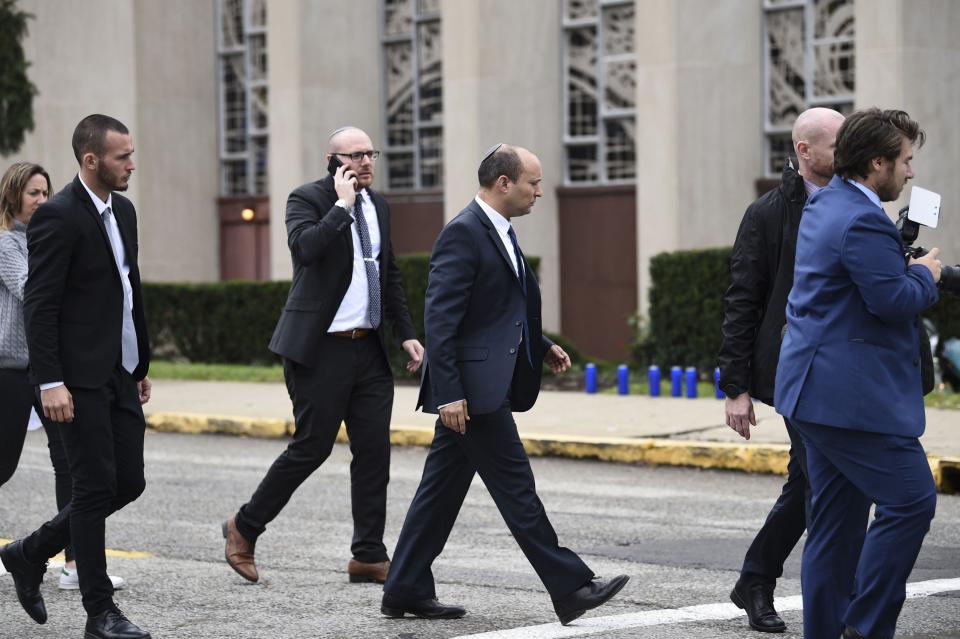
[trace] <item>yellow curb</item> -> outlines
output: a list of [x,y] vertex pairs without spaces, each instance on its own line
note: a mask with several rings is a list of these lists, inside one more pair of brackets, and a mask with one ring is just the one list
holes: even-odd
[[[153,556],[153,554],[145,551],[130,551],[110,549],[106,549],[104,554],[108,557],[127,558],[135,559],[140,558],[148,558]],[[62,562],[66,559],[63,554],[59,554],[49,559]],[[8,539],[0,538],[0,546],[11,543],[14,540]]]
[[[569,436],[550,434],[520,433],[523,444],[529,456],[545,456],[627,463],[634,463],[743,471],[741,472],[786,475],[790,446],[782,444],[747,444],[652,438],[625,438]],[[167,413],[156,413],[147,417],[147,426],[161,432],[200,433],[216,433],[264,438],[282,438],[293,434],[293,421],[214,415]],[[960,458],[928,457],[938,491],[950,494],[960,492]],[[392,446],[429,446],[433,439],[434,427],[392,425],[390,435]],[[337,439],[338,444],[349,442],[342,424]]]

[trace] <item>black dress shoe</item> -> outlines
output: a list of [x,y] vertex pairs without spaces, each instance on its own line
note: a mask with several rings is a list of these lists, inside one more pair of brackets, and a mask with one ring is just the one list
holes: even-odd
[[44,624],[47,620],[47,613],[44,601],[39,589],[47,567],[46,563],[36,564],[29,562],[24,555],[22,547],[22,540],[12,542],[0,550],[0,560],[13,579],[18,599],[21,605],[30,617],[39,624]]
[[854,628],[850,626],[845,626],[843,634],[843,639],[870,639],[870,637],[863,635],[858,631]]
[[384,593],[382,600],[381,610],[382,614],[390,618],[401,618],[408,613],[423,619],[458,619],[464,616],[466,612],[464,608],[459,606],[450,606],[442,604],[437,599],[426,599],[413,601],[401,599]]
[[786,625],[776,611],[773,604],[773,589],[765,584],[756,584],[749,586],[745,586],[738,582],[730,594],[731,601],[739,608],[744,609],[747,614],[750,627],[755,630],[774,633],[785,632]]
[[88,617],[85,629],[85,639],[151,639],[151,635],[147,632],[142,630],[127,619],[123,613],[117,608],[111,608],[103,612]]
[[582,615],[588,610],[598,607],[605,603],[620,591],[630,578],[625,575],[620,575],[605,582],[595,578],[571,594],[560,600],[554,602],[555,611],[562,625],[566,625]]

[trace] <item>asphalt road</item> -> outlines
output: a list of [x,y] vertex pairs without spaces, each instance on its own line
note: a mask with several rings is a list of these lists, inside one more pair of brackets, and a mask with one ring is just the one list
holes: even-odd
[[[467,606],[468,616],[456,621],[387,620],[379,614],[380,587],[348,584],[344,573],[352,530],[349,503],[349,450],[338,445],[327,463],[305,483],[256,546],[261,584],[247,584],[224,564],[220,522],[246,500],[283,445],[283,441],[150,433],[146,443],[147,489],[142,498],[108,520],[108,548],[147,552],[147,557],[109,556],[110,572],[125,577],[130,585],[115,598],[131,619],[160,638],[280,638],[297,637],[431,639],[481,634],[483,639],[570,636],[617,638],[707,638],[764,637],[749,630],[744,616],[731,617],[728,596],[747,545],[779,491],[781,478],[734,473],[630,466],[543,458],[533,460],[540,494],[563,544],[578,551],[598,575],[630,574],[632,580],[614,601],[561,632],[546,593],[508,532],[482,483],[475,482],[445,551],[434,566],[440,600]],[[54,506],[52,473],[42,432],[30,434],[17,475],[0,489],[0,539],[20,536],[52,514]],[[45,626],[35,625],[18,606],[10,576],[0,576],[0,638],[82,637],[84,617],[78,593],[57,591],[53,566],[42,587],[51,618]],[[960,578],[960,497],[940,495],[937,516],[910,581],[915,583]],[[953,590],[907,600],[897,637],[960,637],[960,592]],[[425,449],[394,449],[386,540],[391,548],[420,476]],[[801,613],[794,597],[799,594],[799,548],[789,561],[776,595],[792,609],[783,613],[790,638],[802,637]]]

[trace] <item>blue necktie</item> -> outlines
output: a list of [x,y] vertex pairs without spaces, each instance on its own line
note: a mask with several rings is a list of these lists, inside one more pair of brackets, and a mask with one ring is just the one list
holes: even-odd
[[376,329],[380,326],[382,312],[380,283],[376,264],[372,254],[372,245],[367,224],[362,210],[363,194],[358,192],[355,197],[354,216],[361,247],[367,277],[369,302],[368,315],[372,328]]
[[[522,253],[520,250],[512,224],[508,231],[508,235],[512,243],[517,265],[517,275],[524,295],[526,298],[527,290],[525,272],[525,266]],[[525,315],[522,327],[522,340],[524,344],[527,359],[531,366],[533,366],[532,357],[530,350],[529,337],[526,314]]]

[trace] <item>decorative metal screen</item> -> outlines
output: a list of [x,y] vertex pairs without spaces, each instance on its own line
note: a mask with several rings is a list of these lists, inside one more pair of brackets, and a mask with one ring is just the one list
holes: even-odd
[[853,111],[855,80],[854,21],[854,0],[764,0],[764,130],[765,134],[764,173],[770,177],[780,176],[786,157],[792,155],[791,127],[798,114],[813,105],[833,108],[845,114]]
[[385,142],[383,162],[386,168],[388,189],[395,190],[442,188],[442,127],[441,28],[439,0],[381,0],[381,37],[383,46]]
[[633,182],[635,178],[635,117],[636,61],[634,46],[634,29],[635,9],[633,0],[563,0],[563,76],[564,109],[563,118],[565,153],[565,184],[596,184]]
[[266,29],[266,0],[216,0],[217,48],[218,66],[220,188],[221,195],[265,194],[268,189],[268,99]]

